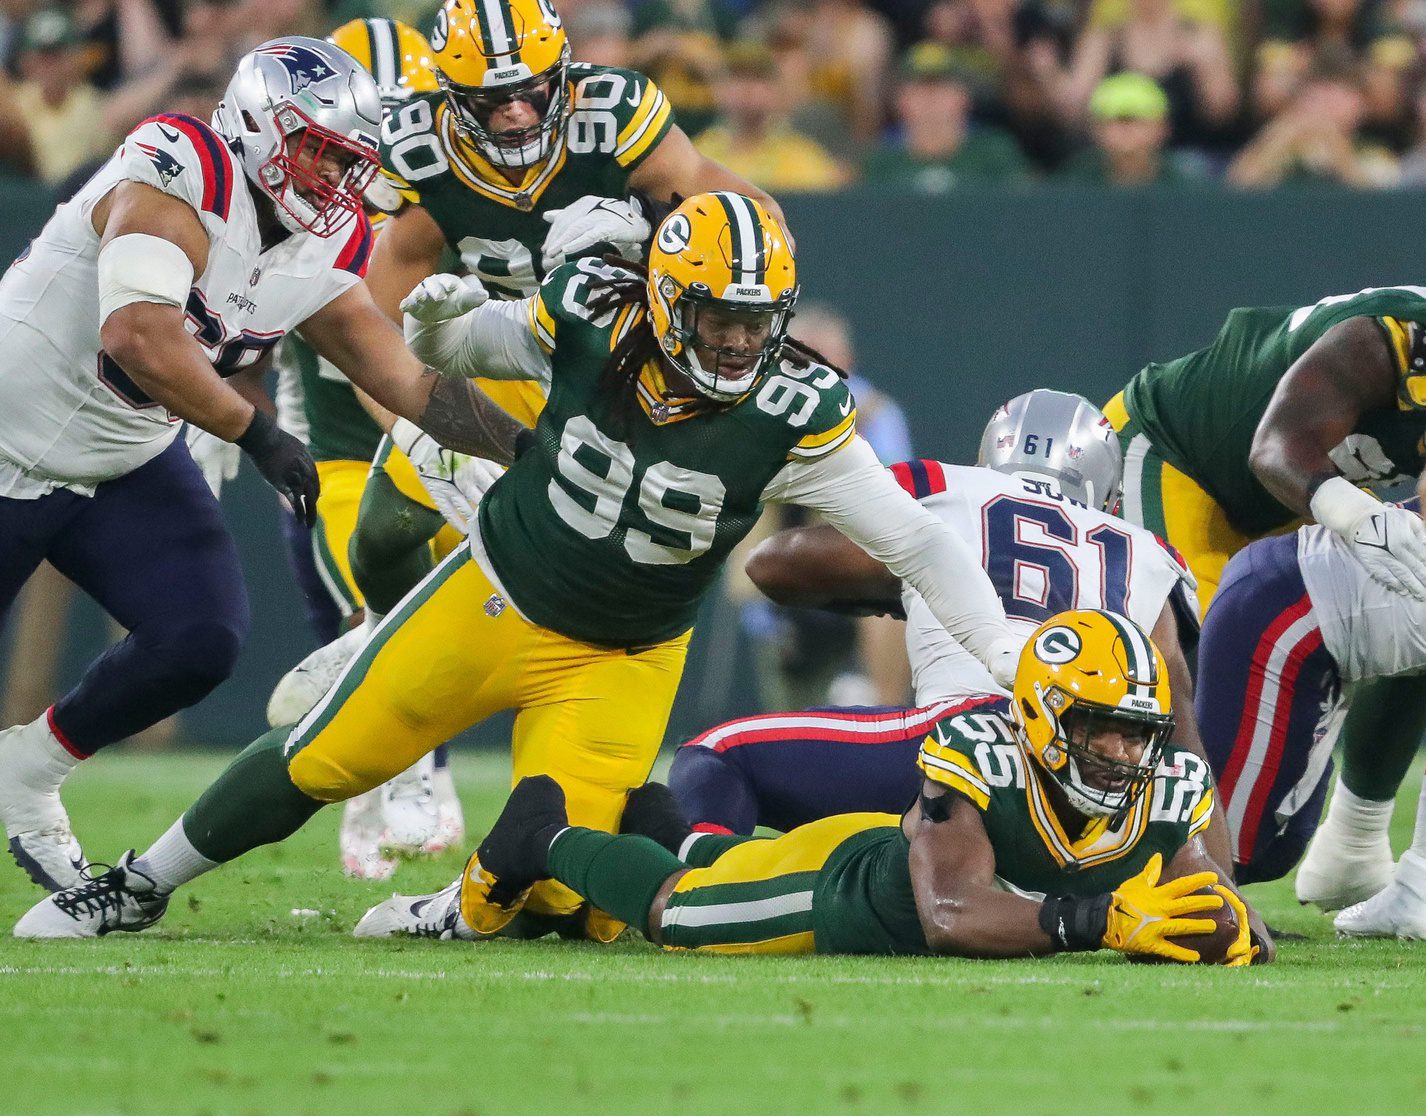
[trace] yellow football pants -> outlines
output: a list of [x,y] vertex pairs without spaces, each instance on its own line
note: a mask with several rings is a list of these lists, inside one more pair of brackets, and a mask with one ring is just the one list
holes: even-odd
[[1193,479],[1166,461],[1132,420],[1119,393],[1104,406],[1104,413],[1120,436],[1124,451],[1124,478],[1123,517],[1160,535],[1178,551],[1197,581],[1200,616],[1204,615],[1219,585],[1228,560],[1255,538],[1234,529],[1222,507]]
[[[323,802],[341,801],[380,785],[453,736],[497,711],[514,708],[513,783],[528,775],[548,774],[563,786],[571,824],[613,832],[621,816],[627,791],[645,781],[661,745],[686,656],[688,633],[637,654],[578,642],[524,620],[489,580],[464,544],[446,559],[386,617],[329,694],[295,729],[287,745],[291,780],[304,793]],[[568,913],[582,901],[562,885],[549,881],[538,885],[528,906],[539,913]]]
[[690,870],[676,882],[659,923],[665,949],[694,949],[712,953],[765,954],[814,953],[812,904],[816,878],[834,851],[851,837],[868,829],[900,825],[898,816],[882,813],[855,813],[832,816],[801,826],[775,838],[752,839],[732,847],[709,866]]

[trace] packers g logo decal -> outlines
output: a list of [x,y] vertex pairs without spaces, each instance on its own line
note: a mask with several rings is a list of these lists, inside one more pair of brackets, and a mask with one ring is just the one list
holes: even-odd
[[433,50],[439,52],[445,48],[448,38],[448,16],[444,6],[437,13],[436,20],[429,40]]
[[691,224],[686,215],[680,213],[670,216],[660,228],[658,235],[658,246],[666,253],[675,254],[685,249],[691,240]]
[[1082,648],[1081,636],[1069,626],[1056,626],[1043,631],[1035,641],[1033,649],[1035,655],[1040,661],[1053,665],[1060,665],[1070,662],[1078,656]]

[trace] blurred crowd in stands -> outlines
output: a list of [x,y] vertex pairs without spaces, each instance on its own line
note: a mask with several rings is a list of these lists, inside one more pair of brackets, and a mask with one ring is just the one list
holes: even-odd
[[[1222,181],[1248,189],[1299,181],[1384,188],[1426,183],[1426,0],[553,0],[567,24],[576,59],[643,70],[659,81],[699,146],[772,192],[827,191],[856,183],[935,194],[964,184],[1048,180],[1125,185]],[[389,15],[429,31],[437,3],[423,0],[0,0],[0,173],[55,185],[108,153],[127,130],[158,107],[208,116],[238,55],[259,41],[289,33],[321,34],[357,15]]]

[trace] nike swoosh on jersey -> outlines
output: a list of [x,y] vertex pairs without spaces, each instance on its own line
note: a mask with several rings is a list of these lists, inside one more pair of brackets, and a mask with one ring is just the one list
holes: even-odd
[[845,416],[845,415],[849,414],[851,407],[851,399],[845,399],[840,406],[840,413]]
[[634,88],[626,99],[626,103],[633,107],[637,108],[643,99],[643,91],[636,86]]
[[178,132],[171,131],[161,124],[157,126],[165,138],[171,142],[177,142],[180,137]]

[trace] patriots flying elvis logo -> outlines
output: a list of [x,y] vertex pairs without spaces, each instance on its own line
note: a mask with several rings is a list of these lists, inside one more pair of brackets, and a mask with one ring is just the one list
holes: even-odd
[[139,141],[136,145],[139,150],[149,158],[156,168],[162,186],[165,187],[184,170],[183,165],[167,152]]
[[[315,49],[292,43],[283,43],[259,49],[255,53],[277,59],[282,64],[288,75],[291,93],[296,94],[312,86],[320,84],[337,75],[329,59]],[[329,105],[334,102],[317,94],[313,95]]]

